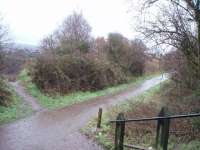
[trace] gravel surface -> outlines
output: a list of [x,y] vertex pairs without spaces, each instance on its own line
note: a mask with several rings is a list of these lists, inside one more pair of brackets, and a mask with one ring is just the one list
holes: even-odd
[[42,110],[40,106],[37,104],[35,99],[27,94],[22,88],[16,85],[16,91],[21,94],[22,97],[25,98],[28,103],[30,103],[35,110],[41,110],[41,111],[28,118],[22,119],[10,124],[6,124],[0,127],[0,150],[103,150],[102,148],[79,132],[80,129],[85,126],[88,121],[93,117],[97,115],[98,109],[100,107],[102,107],[104,111],[109,107],[116,104],[138,95],[144,92],[154,86],[166,80],[168,75],[163,76],[155,77],[149,80],[144,81],[144,82],[136,87],[130,87],[126,90],[111,95],[105,96],[100,97],[89,101],[77,104],[52,111]]

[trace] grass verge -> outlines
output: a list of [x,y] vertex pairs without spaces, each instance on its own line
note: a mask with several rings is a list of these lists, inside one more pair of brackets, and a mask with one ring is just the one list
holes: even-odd
[[[96,129],[96,126],[97,118],[92,119],[85,128],[84,127],[81,131],[89,137],[96,141],[106,149],[110,150],[114,150],[114,132],[115,126],[111,124],[109,124],[109,120],[115,120],[118,113],[122,112],[125,113],[126,117],[128,117],[127,114],[133,110],[135,108],[144,104],[150,104],[154,102],[152,101],[156,101],[155,97],[154,96],[160,92],[160,85],[158,85],[136,97],[113,107],[108,110],[108,111],[104,113],[103,112],[101,129]],[[125,143],[129,143],[130,141],[130,139],[126,138],[125,141]],[[160,106],[161,105],[157,106],[155,106],[159,108]],[[150,141],[147,143],[151,143],[151,141]],[[133,117],[138,117],[136,116],[135,116]]]
[[107,88],[103,90],[92,92],[89,91],[85,92],[75,92],[67,95],[61,96],[62,95],[51,96],[43,93],[37,88],[35,84],[31,82],[31,78],[28,75],[27,70],[23,70],[19,76],[19,80],[23,83],[24,86],[31,95],[37,98],[40,104],[45,108],[51,109],[58,108],[78,103],[92,99],[97,97],[102,96],[123,90],[127,88],[131,85],[136,85],[140,84],[144,80],[152,78],[154,76],[158,75],[158,73],[156,74],[151,75],[147,75],[140,77],[132,79],[131,80],[129,83],[123,84],[116,86]]
[[11,98],[12,102],[11,103],[8,107],[0,106],[0,125],[3,124],[11,122],[21,118],[23,118],[31,114],[32,112],[32,111],[31,107],[23,103],[22,98],[18,96],[12,88],[9,89],[12,94]]
[[[102,124],[101,129],[96,129],[97,118],[92,119],[85,128],[82,129],[82,132],[92,139],[96,141],[106,149],[110,150],[114,150],[114,144],[115,124],[108,124],[109,120],[115,120],[117,115],[121,112],[125,113],[125,118],[143,118],[157,116],[162,106],[166,105],[165,101],[167,100],[164,94],[169,88],[171,82],[166,81],[164,84],[158,85],[154,87],[140,95],[121,104],[115,106],[111,108],[103,114],[102,120]],[[177,131],[174,133],[170,133],[169,143],[168,150],[199,150],[200,145],[199,138],[199,127],[194,127],[193,119],[183,120],[171,121],[170,130],[173,131]],[[138,123],[127,123],[125,133],[125,144],[131,144],[141,146],[146,148],[151,147],[155,144],[155,140],[157,123],[155,122],[142,122]],[[193,131],[193,134],[188,132]]]

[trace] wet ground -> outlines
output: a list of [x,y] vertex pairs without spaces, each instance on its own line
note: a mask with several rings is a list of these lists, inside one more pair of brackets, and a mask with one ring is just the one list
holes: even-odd
[[23,86],[22,87],[18,81],[14,82],[10,82],[10,83],[16,92],[21,98],[22,96],[22,98],[26,104],[30,105],[32,107],[33,111],[37,111],[35,112],[42,110],[42,108],[37,102],[36,98],[33,97],[28,94],[25,90]]
[[156,77],[146,81],[140,85],[136,87],[131,87],[124,91],[116,93],[112,95],[105,96],[94,99],[93,100],[70,106],[52,111],[41,111],[32,116],[33,117],[23,119],[11,124],[4,125],[0,127],[0,150],[102,150],[102,148],[90,140],[85,137],[84,135],[80,134],[79,129],[83,127],[91,118],[97,115],[98,109],[101,106],[104,110],[112,105],[117,104],[128,99],[138,95],[156,85],[162,82],[167,79],[166,75],[162,76]]

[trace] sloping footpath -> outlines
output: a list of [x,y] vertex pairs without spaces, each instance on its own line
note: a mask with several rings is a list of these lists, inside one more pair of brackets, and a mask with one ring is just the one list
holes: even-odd
[[[67,150],[102,150],[102,148],[87,138],[78,131],[85,126],[88,121],[93,117],[97,115],[98,109],[100,106],[105,110],[109,107],[116,104],[138,95],[142,93],[156,85],[161,83],[167,79],[167,75],[162,75],[145,81],[141,84],[136,87],[130,87],[129,89],[110,95],[99,97],[93,100],[81,103],[55,110],[51,111],[41,111],[32,116],[33,117],[23,119],[11,124],[4,125],[0,127],[0,149],[5,150]],[[40,110],[41,108],[37,108],[37,104],[32,103],[36,110]],[[26,92],[21,95],[26,98]],[[18,90],[23,91],[20,87]]]
[[10,84],[14,89],[18,95],[22,98],[24,102],[32,107],[33,111],[37,112],[43,109],[42,108],[39,104],[38,105],[37,99],[27,93],[24,88],[19,82],[20,81],[15,81],[17,82],[10,82]]

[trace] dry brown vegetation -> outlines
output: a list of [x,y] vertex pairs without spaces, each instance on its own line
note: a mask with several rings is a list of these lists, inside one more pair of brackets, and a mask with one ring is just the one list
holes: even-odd
[[[7,29],[2,22],[2,19],[0,15],[0,73],[4,67],[5,58],[5,54],[4,50],[5,46],[7,43],[7,38],[8,40],[7,33]],[[8,88],[7,83],[3,80],[2,75],[1,73],[0,76],[0,105],[6,106],[10,103],[11,99],[11,93]]]
[[0,105],[4,106],[8,106],[10,104],[11,100],[11,93],[9,89],[8,90],[8,86],[5,81],[2,81],[4,80],[0,78]]
[[[199,112],[199,97],[194,96],[192,100],[191,95],[192,91],[187,89],[183,89],[186,91],[181,91],[186,94],[180,95],[179,87],[176,87],[177,84],[167,83],[158,90],[151,95],[146,96],[139,98],[139,102],[131,101],[127,104],[128,108],[129,109],[123,108],[125,106],[114,107],[108,114],[110,120],[115,119],[116,115],[122,110],[125,114],[125,118],[145,118],[157,116],[162,106],[168,106],[168,115],[183,114]],[[181,119],[171,120],[170,129],[169,150],[173,150],[179,147],[181,144],[200,140],[200,128],[199,123],[200,123],[198,118],[191,118],[189,119]],[[145,147],[152,146],[155,144],[157,122],[153,121],[148,121],[144,122],[136,122],[126,123],[125,138],[126,143],[143,146]],[[113,141],[114,135],[115,124],[111,124],[111,127],[109,131],[108,137]],[[141,102],[142,98],[144,101]],[[176,98],[179,97],[179,99]]]
[[93,57],[85,56],[80,57],[75,55],[63,55],[65,56],[46,57],[42,57],[38,58],[34,68],[33,75],[33,80],[43,91],[50,92],[68,93],[68,92],[81,90],[81,91],[102,89],[102,88],[118,84],[127,80],[124,75],[119,68],[107,61],[94,56]]
[[144,71],[145,59],[145,52],[147,48],[142,41],[138,40],[131,41],[117,33],[113,33],[109,34],[108,39],[100,38],[94,39],[90,34],[91,28],[81,14],[74,13],[65,20],[61,27],[58,28],[54,33],[43,40],[41,44],[41,54],[29,70],[34,82],[41,89],[46,92],[51,92],[66,93],[79,90],[83,91],[90,90],[96,90],[126,82],[128,77],[142,75]]
[[151,73],[155,72],[154,73],[159,71],[160,69],[161,71],[161,67],[160,62],[161,64],[160,58],[155,57],[157,56],[153,56],[149,55],[151,56],[146,57],[145,64],[144,72],[147,74]]

